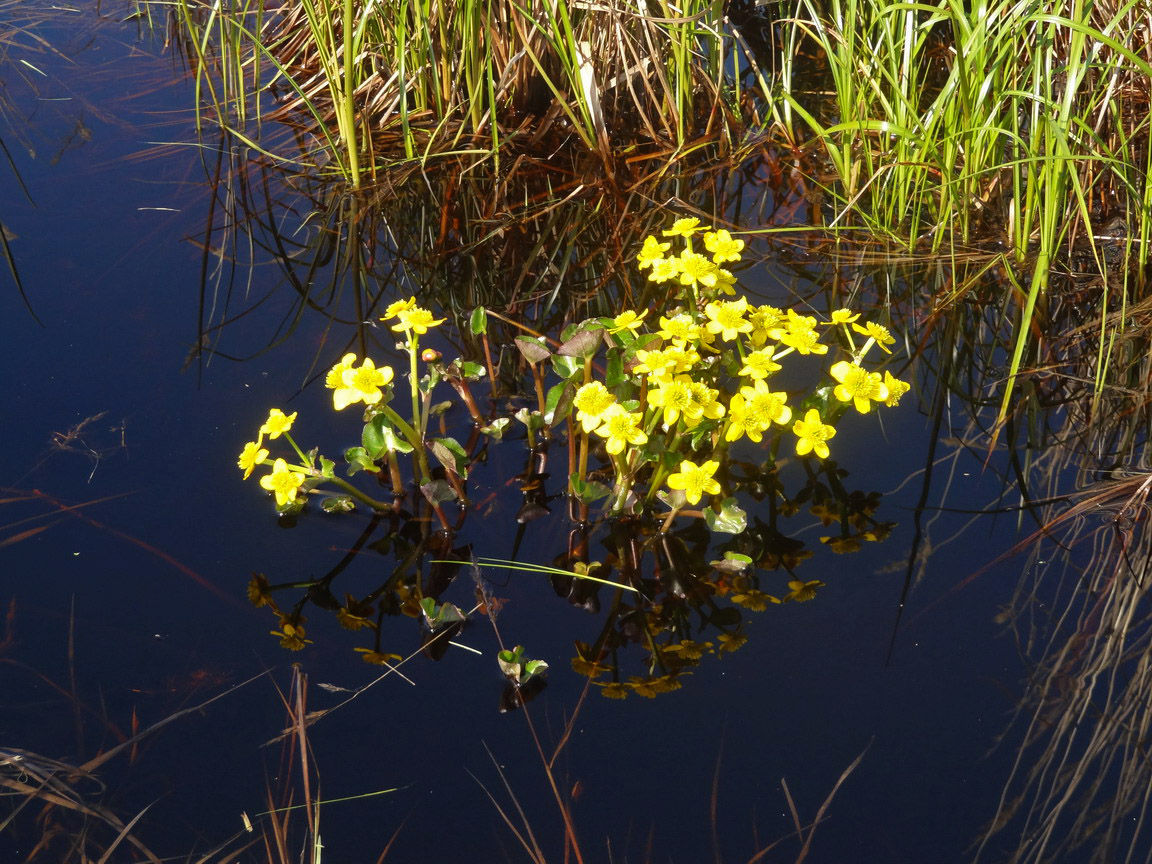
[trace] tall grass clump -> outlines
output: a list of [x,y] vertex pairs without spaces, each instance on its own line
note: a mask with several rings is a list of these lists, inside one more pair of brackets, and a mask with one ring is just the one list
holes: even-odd
[[614,147],[647,144],[669,153],[680,152],[701,136],[737,143],[741,138],[740,106],[744,49],[725,31],[724,0],[621,0],[593,5],[562,0],[395,0],[236,0],[231,4],[178,0],[179,15],[203,88],[204,104],[247,136],[253,133],[242,123],[266,89],[282,94],[277,118],[297,120],[322,139],[352,185],[380,166],[447,153],[499,154],[508,148],[551,152],[568,141],[605,157]]

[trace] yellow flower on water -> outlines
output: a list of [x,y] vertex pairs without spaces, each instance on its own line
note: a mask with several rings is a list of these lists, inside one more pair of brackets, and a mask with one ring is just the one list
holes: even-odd
[[652,271],[649,275],[649,280],[654,282],[661,283],[678,278],[680,271],[680,260],[677,256],[672,258],[661,258],[657,259],[652,262]]
[[864,326],[853,323],[851,328],[860,333],[865,335],[875,342],[881,349],[887,353],[891,353],[890,349],[885,346],[895,343],[895,339],[887,328],[873,322],[866,322]]
[[595,430],[596,434],[607,439],[606,446],[608,453],[615,455],[623,452],[626,444],[643,445],[649,440],[647,434],[640,428],[643,418],[641,414],[628,412],[617,403],[607,409],[602,416],[602,425]]
[[671,243],[660,243],[656,237],[649,235],[645,240],[644,244],[636,259],[639,269],[645,269],[650,267],[655,261],[664,257],[664,253],[669,250]]
[[703,494],[718,494],[721,490],[719,483],[712,477],[719,466],[719,462],[710,460],[698,466],[688,459],[681,462],[679,472],[669,475],[666,482],[670,489],[684,491],[687,502],[694,505],[699,503]]
[[676,220],[670,229],[663,230],[662,234],[667,237],[676,236],[682,236],[688,239],[700,230],[700,219],[692,217],[687,217]]
[[384,314],[379,320],[386,321],[399,316],[401,312],[410,311],[416,307],[416,301],[414,296],[406,300],[399,300],[394,302],[387,307]]
[[709,320],[706,326],[708,332],[720,335],[723,341],[734,341],[740,333],[746,333],[752,331],[753,324],[745,318],[748,308],[747,300],[742,297],[735,301],[721,301],[708,303],[705,308],[705,314]]
[[400,322],[392,326],[393,331],[400,331],[422,335],[427,333],[428,328],[441,324],[445,319],[434,319],[433,315],[429,310],[416,306],[399,310],[396,315]]
[[721,229],[715,232],[709,232],[705,234],[704,241],[706,249],[713,254],[713,261],[717,264],[733,261],[739,261],[745,244],[743,240],[732,238],[727,230]]
[[394,370],[387,366],[376,368],[371,358],[365,358],[361,366],[344,368],[341,373],[341,384],[334,389],[333,400],[335,410],[341,410],[349,405],[362,401],[369,406],[381,401],[383,395],[380,388],[388,385],[394,379]]
[[616,404],[615,396],[601,383],[597,381],[593,381],[578,388],[572,404],[577,410],[576,419],[581,423],[584,433],[592,433],[601,422],[606,411]]
[[274,463],[272,473],[261,478],[260,485],[265,489],[274,493],[277,506],[282,507],[296,500],[298,490],[304,481],[304,475],[298,472],[290,471],[284,459],[278,458]]
[[745,358],[745,365],[739,371],[738,375],[750,377],[755,380],[760,380],[781,369],[781,365],[773,361],[773,351],[769,349],[762,349],[749,352]]
[[845,308],[831,312],[831,325],[846,325],[854,322],[859,319],[860,313],[853,313],[851,309]]
[[896,378],[889,371],[884,371],[884,383],[888,389],[888,396],[884,404],[889,407],[894,407],[898,405],[901,397],[911,389],[911,385]]
[[697,284],[712,287],[717,283],[717,266],[702,255],[685,250],[680,256],[678,266],[680,283],[687,286]]
[[793,427],[793,431],[799,438],[796,447],[796,454],[802,456],[812,452],[822,459],[829,457],[829,451],[826,441],[835,436],[836,431],[832,426],[823,424],[817,409],[809,409],[804,420],[798,420]]
[[294,421],[298,415],[298,412],[294,412],[290,415],[286,415],[279,409],[271,409],[267,420],[260,428],[259,433],[261,438],[266,434],[270,440],[274,440],[284,433],[290,430]]
[[608,333],[616,333],[626,330],[634,332],[639,328],[648,311],[647,309],[638,314],[634,311],[630,310],[626,310],[613,319],[613,326],[608,328]]
[[843,360],[831,366],[830,374],[839,383],[834,390],[835,397],[842,402],[852,401],[859,413],[869,413],[872,401],[886,401],[889,396],[889,391],[878,372],[870,372],[855,364]]
[[356,360],[356,356],[353,352],[344,355],[340,362],[334,365],[328,372],[325,379],[325,387],[328,389],[335,389],[342,386],[342,375],[345,370],[351,368],[354,364]]
[[686,375],[678,375],[673,378],[661,380],[657,389],[649,393],[649,404],[663,409],[663,417],[665,425],[671,428],[683,414],[687,420],[696,420],[702,416],[703,410],[694,397],[691,378]]
[[238,465],[244,472],[243,479],[248,479],[256,465],[261,464],[265,458],[269,455],[269,451],[261,447],[259,441],[246,443],[244,448],[238,459]]

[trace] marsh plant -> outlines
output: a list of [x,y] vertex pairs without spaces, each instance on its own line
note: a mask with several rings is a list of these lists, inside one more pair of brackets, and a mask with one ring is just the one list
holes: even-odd
[[[299,514],[313,498],[329,513],[367,507],[377,519],[405,519],[409,475],[420,492],[413,503],[438,524],[437,537],[393,534],[398,556],[410,560],[435,552],[445,576],[431,575],[423,584],[401,566],[391,581],[365,597],[336,600],[329,579],[275,586],[259,575],[250,586],[250,597],[279,615],[277,635],[288,649],[306,646],[302,603],[283,611],[271,599],[274,590],[305,587],[312,602],[339,610],[343,624],[373,627],[376,613],[406,611],[434,635],[466,618],[455,606],[437,603],[454,570],[477,562],[470,549],[452,549],[452,539],[470,505],[469,475],[484,446],[521,430],[530,452],[522,480],[525,505],[516,517],[521,526],[548,511],[545,464],[552,448],[567,452],[564,496],[574,528],[567,551],[547,575],[577,605],[600,608],[592,594],[607,581],[617,592],[603,633],[578,650],[586,672],[600,674],[602,655],[621,644],[613,629],[644,617],[644,629],[676,641],[649,645],[654,665],[681,668],[669,658],[684,650],[692,661],[713,650],[713,643],[686,646],[684,621],[659,620],[677,605],[653,602],[662,591],[699,601],[718,595],[755,612],[785,601],[809,601],[823,582],[797,579],[791,569],[807,555],[778,530],[776,519],[808,505],[825,526],[839,522],[840,535],[820,538],[835,553],[887,536],[891,526],[873,518],[879,497],[846,491],[843,471],[831,458],[849,418],[897,404],[910,386],[880,368],[896,340],[885,326],[842,308],[824,319],[747,300],[727,266],[741,261],[744,241],[687,217],[645,240],[635,259],[638,271],[667,294],[661,311],[626,309],[612,318],[590,318],[565,328],[555,340],[527,332],[515,339],[527,373],[527,404],[502,415],[481,408],[477,385],[491,374],[482,363],[448,362],[427,343],[444,320],[410,298],[391,303],[380,320],[399,338],[406,370],[347,353],[324,376],[336,411],[361,408],[361,444],[344,452],[340,477],[336,461],[296,443],[298,414],[274,408],[237,460],[245,478],[264,467],[260,482],[282,514]],[[466,440],[431,433],[454,402],[436,400],[442,391],[452,391],[470,419]],[[698,524],[717,539],[732,537],[715,562],[694,564],[688,537]],[[603,518],[611,528],[605,561],[592,561],[587,528]],[[779,597],[761,590],[755,568],[785,569],[789,592]],[[738,646],[739,616],[710,609],[702,617]],[[380,500],[350,481],[367,473],[391,490],[390,500]],[[789,493],[780,479],[780,466],[798,461],[805,482]],[[799,392],[778,384],[785,368],[817,379]],[[488,316],[481,307],[471,317],[472,336],[485,341]],[[750,523],[739,496],[768,502]],[[386,663],[395,656],[376,644],[365,659]],[[655,578],[645,576],[644,549],[654,553]],[[621,581],[604,579],[614,567]]]

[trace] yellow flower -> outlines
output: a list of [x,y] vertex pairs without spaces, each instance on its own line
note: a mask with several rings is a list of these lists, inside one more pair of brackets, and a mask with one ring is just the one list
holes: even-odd
[[573,400],[573,405],[577,410],[576,418],[581,424],[585,433],[592,433],[601,422],[606,411],[617,403],[614,396],[601,382],[593,381],[579,388]]
[[413,305],[412,307],[399,310],[396,314],[399,320],[398,324],[391,326],[393,331],[402,331],[419,335],[427,333],[428,328],[441,324],[445,319],[435,319],[430,311]]
[[651,266],[656,261],[662,258],[664,254],[670,247],[671,243],[662,243],[658,241],[656,237],[649,235],[645,240],[644,244],[636,259],[639,269],[645,269]]
[[887,353],[891,353],[890,349],[885,346],[895,343],[895,339],[890,333],[887,328],[873,322],[866,322],[864,326],[853,323],[852,329],[867,336],[877,344],[881,349]]
[[814,451],[818,457],[823,459],[828,457],[829,451],[826,441],[835,436],[836,431],[832,426],[823,424],[817,409],[809,409],[804,420],[798,420],[793,427],[793,431],[799,438],[796,447],[796,454],[802,456]]
[[854,322],[860,318],[859,313],[853,314],[851,309],[844,308],[831,312],[831,325],[846,325]]
[[717,282],[717,266],[701,254],[685,251],[680,254],[678,266],[680,283],[687,286],[697,284],[712,288]]
[[834,389],[835,398],[843,402],[852,401],[859,413],[869,413],[872,401],[886,401],[889,396],[889,389],[883,382],[879,373],[870,372],[855,364],[843,360],[831,366],[830,373],[839,384]]
[[238,463],[238,467],[244,470],[243,479],[248,479],[256,465],[261,464],[265,458],[269,455],[269,450],[260,447],[260,441],[247,443],[239,457]]
[[609,333],[618,333],[624,330],[628,330],[634,332],[639,328],[648,311],[647,309],[638,314],[634,311],[630,310],[626,310],[613,319],[613,326],[608,328]]
[[718,231],[706,233],[704,239],[706,249],[713,254],[713,261],[717,264],[733,261],[739,261],[745,244],[743,240],[733,239],[727,230],[722,229]]
[[298,412],[294,412],[290,415],[286,415],[279,409],[271,409],[267,420],[260,428],[259,432],[261,437],[267,434],[270,440],[274,440],[284,433],[290,430],[294,421],[298,415]]
[[703,419],[718,419],[725,415],[725,407],[717,400],[719,395],[718,391],[707,387],[704,383],[693,380],[689,385],[693,406],[693,410],[685,415],[685,425],[689,428],[693,428]]
[[649,280],[659,283],[666,282],[679,276],[680,268],[680,259],[675,257],[673,258],[663,258],[657,259],[652,262],[652,271],[649,275]]
[[781,369],[781,365],[773,361],[773,351],[769,349],[750,351],[745,358],[745,364],[738,374],[742,376],[747,376],[755,380],[760,380]]
[[770,305],[761,305],[749,313],[748,317],[753,326],[748,338],[754,348],[762,348],[770,338],[770,332],[781,325],[787,319],[783,311]]
[[274,493],[277,506],[282,507],[296,500],[298,490],[304,481],[304,475],[298,472],[290,471],[284,459],[278,458],[274,463],[272,473],[261,478],[260,485],[265,489]]
[[704,410],[695,400],[691,386],[693,382],[688,375],[678,375],[673,378],[661,380],[657,389],[649,393],[649,404],[663,409],[664,424],[671,428],[683,413],[687,420],[695,420],[702,416]]
[[344,355],[340,362],[334,365],[328,372],[325,379],[325,387],[328,389],[335,389],[342,386],[342,375],[345,370],[350,368],[354,365],[356,358],[355,353],[349,353]]
[[695,323],[691,315],[687,313],[681,313],[669,318],[661,316],[659,320],[660,326],[658,334],[661,338],[671,341],[681,347],[698,340],[701,329]]
[[801,354],[825,354],[828,350],[828,346],[819,344],[819,335],[815,329],[817,322],[814,317],[800,315],[792,309],[788,309],[786,319],[782,327],[777,327],[770,330],[768,336],[786,346],[791,347]]
[[911,385],[896,378],[889,371],[884,371],[884,383],[888,389],[888,396],[884,404],[889,407],[894,407],[898,405],[901,397],[911,389]]
[[399,300],[394,302],[387,307],[384,314],[379,320],[386,321],[399,316],[401,312],[410,311],[416,307],[416,301],[414,296],[406,300]]
[[735,441],[746,435],[751,441],[759,443],[762,439],[762,432],[768,428],[768,424],[762,422],[761,418],[756,416],[747,408],[747,404],[743,396],[738,393],[731,396],[728,413],[729,419],[725,439],[730,442]]
[[726,269],[718,267],[716,271],[716,289],[721,293],[728,295],[734,295],[736,276]]
[[783,426],[789,422],[792,416],[792,410],[786,403],[787,395],[783,392],[772,392],[764,380],[756,380],[753,385],[741,387],[740,393],[747,402],[747,414],[762,429],[766,429],[774,422]]
[[341,410],[349,405],[362,401],[369,406],[381,401],[383,395],[380,388],[388,385],[394,379],[394,370],[387,366],[376,368],[371,358],[365,358],[360,368],[349,367],[342,370],[341,383],[333,392],[333,401],[335,410]]
[[719,466],[719,462],[710,460],[698,466],[690,460],[681,461],[680,472],[669,475],[666,482],[670,489],[684,491],[687,502],[694,505],[699,503],[703,494],[718,494],[721,490],[720,484],[712,477]]
[[613,404],[602,415],[602,425],[595,430],[596,434],[607,439],[606,448],[609,453],[615,455],[623,452],[625,444],[642,445],[647,442],[649,436],[640,428],[643,418],[641,414],[628,412],[618,404]]
[[697,218],[687,217],[676,220],[671,228],[662,231],[663,236],[669,237],[674,236],[682,236],[688,239],[700,230],[700,220]]
[[722,301],[708,303],[705,308],[705,313],[709,320],[706,326],[707,331],[714,334],[720,334],[723,341],[734,341],[740,333],[746,333],[752,331],[753,324],[745,318],[748,306],[747,302],[743,297],[735,301]]

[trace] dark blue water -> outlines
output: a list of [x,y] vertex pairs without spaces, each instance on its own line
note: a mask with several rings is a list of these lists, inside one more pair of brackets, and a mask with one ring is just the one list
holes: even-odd
[[[310,676],[309,709],[332,707],[345,696],[315,686],[361,687],[377,674],[350,650],[359,641],[319,613],[309,616],[314,645],[297,655],[278,648],[268,611],[249,608],[243,590],[254,570],[276,582],[318,577],[334,566],[363,529],[363,517],[309,517],[283,527],[253,481],[241,483],[234,459],[273,405],[300,411],[300,441],[324,442],[332,455],[356,440],[356,423],[334,420],[320,387],[304,388],[326,322],[312,317],[284,344],[247,362],[183,366],[199,336],[201,252],[189,239],[202,232],[211,193],[197,149],[167,145],[192,142],[191,92],[158,46],[113,23],[93,24],[90,10],[42,31],[66,56],[36,55],[44,75],[9,89],[20,134],[2,131],[35,205],[24,199],[10,172],[0,171],[0,208],[39,327],[7,279],[1,294],[0,484],[87,508],[66,513],[48,499],[0,505],[0,524],[46,513],[49,530],[0,549],[0,597],[11,611],[11,640],[0,654],[0,745],[78,763],[115,744],[116,729],[142,728],[263,672],[268,674],[142,743],[133,766],[121,757],[104,768],[113,807],[127,819],[151,803],[135,832],[163,855],[203,852],[241,830],[241,814],[268,810],[264,789],[285,783],[279,745],[262,747],[285,723],[277,686],[286,690],[294,661]],[[920,487],[915,481],[885,499],[879,517],[901,523],[888,541],[840,558],[821,548],[799,573],[828,583],[816,601],[750,616],[748,644],[738,653],[702,664],[678,692],[621,703],[589,695],[554,771],[563,789],[581,789],[572,811],[586,861],[740,861],[784,837],[767,861],[791,861],[799,854],[782,780],[807,827],[845,769],[863,753],[815,831],[809,862],[945,862],[969,860],[968,847],[992,813],[1014,751],[1010,742],[995,750],[1026,672],[993,616],[1011,597],[1021,565],[993,562],[1015,541],[1014,522],[944,515],[931,531],[934,548],[905,613],[894,655],[886,664]],[[396,832],[390,861],[523,860],[484,789],[509,808],[497,762],[550,860],[562,860],[561,824],[523,714],[495,711],[501,687],[493,630],[482,619],[459,639],[482,654],[453,649],[440,664],[418,657],[403,667],[412,684],[390,677],[318,723],[310,732],[324,800],[396,788],[392,793],[322,808],[326,860],[372,861]],[[594,640],[601,620],[558,600],[541,576],[515,575],[495,591],[509,601],[497,622],[504,639],[551,663],[550,686],[530,707],[535,728],[550,750],[577,704],[585,680],[568,669],[573,640]],[[929,428],[911,395],[899,411],[857,421],[835,441],[854,488],[891,490],[924,465]],[[514,499],[485,519],[469,519],[459,537],[479,554],[504,558],[512,552]],[[999,494],[999,483],[972,458],[959,462],[949,501],[978,508]],[[500,489],[523,465],[522,444],[510,440],[472,477],[473,489]],[[281,294],[228,331],[234,345],[258,345],[291,303]],[[556,519],[531,525],[524,560],[551,561],[569,526]],[[376,585],[383,559],[365,554],[349,570],[350,584]],[[415,623],[399,619],[384,647],[405,654],[418,644]],[[279,270],[260,265],[251,273],[254,297],[279,284]],[[37,836],[11,829],[0,840],[21,861]],[[62,449],[52,438],[104,411]],[[465,579],[444,597],[468,607],[472,589]],[[74,673],[83,722],[78,734],[69,676]],[[760,290],[779,292],[768,263]]]

